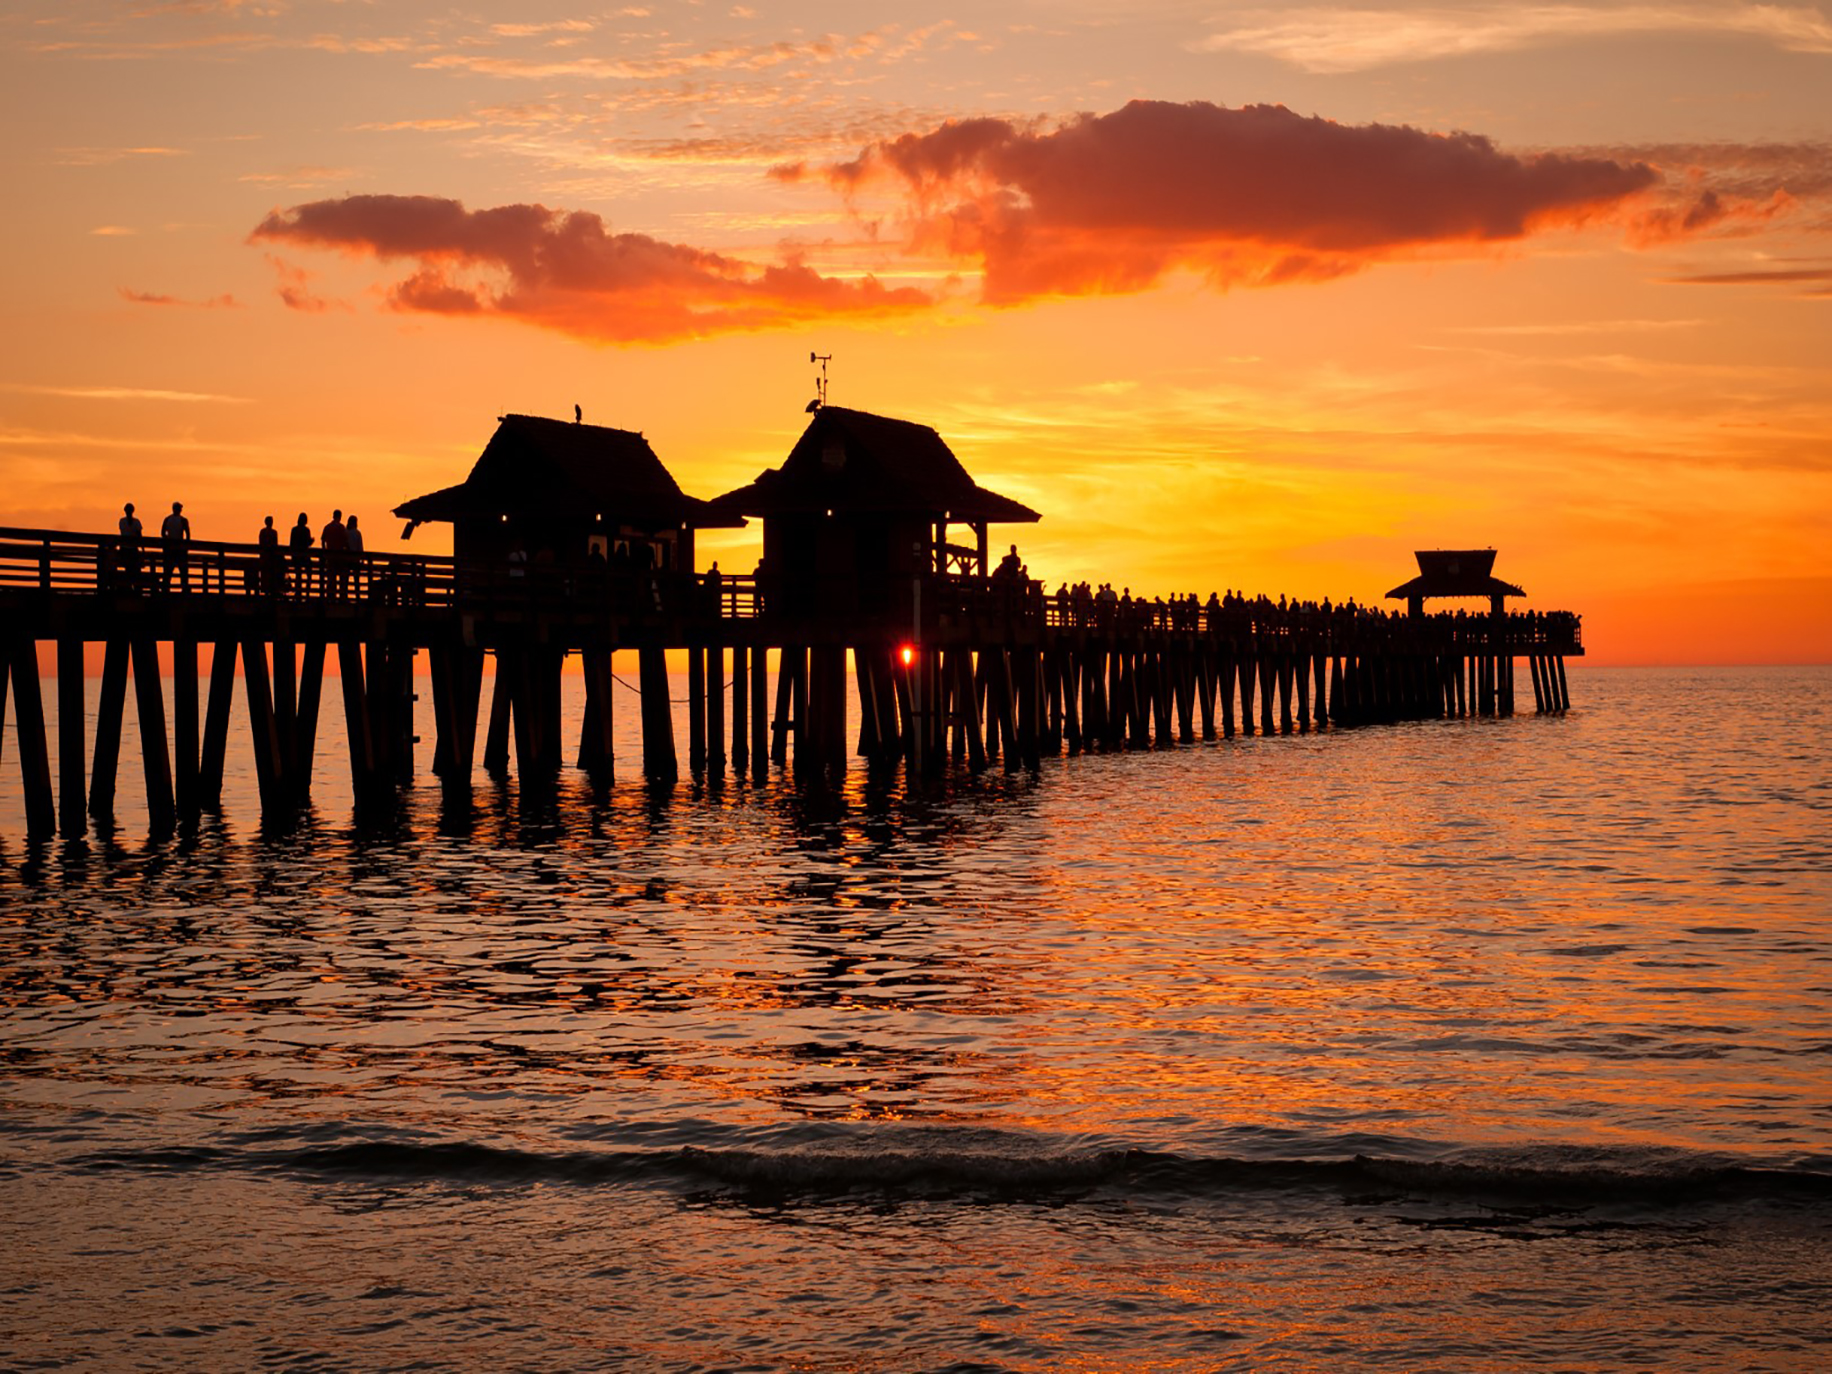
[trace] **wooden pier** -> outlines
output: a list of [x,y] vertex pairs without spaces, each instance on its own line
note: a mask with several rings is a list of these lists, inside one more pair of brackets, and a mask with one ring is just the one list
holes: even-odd
[[[810,780],[842,774],[851,753],[919,775],[951,766],[1035,768],[1044,755],[1167,746],[1220,737],[1425,718],[1513,714],[1521,676],[1537,712],[1568,707],[1565,659],[1583,653],[1575,617],[1560,614],[1394,615],[1270,607],[1087,603],[958,574],[911,581],[898,611],[836,619],[774,610],[755,578],[466,567],[449,558],[375,554],[312,557],[283,593],[263,590],[259,547],[198,542],[188,546],[183,582],[163,588],[148,565],[129,573],[115,537],[0,528],[0,621],[6,626],[0,710],[10,690],[30,833],[77,835],[113,809],[129,677],[139,723],[146,806],[156,829],[196,816],[220,801],[233,693],[242,684],[263,811],[282,812],[306,800],[328,661],[334,661],[349,745],[348,772],[359,801],[383,804],[405,778],[430,704],[434,771],[445,786],[468,790],[477,767],[536,779],[570,763],[611,780],[612,651],[638,654],[643,776],[666,784],[680,775],[665,652],[686,651],[690,773],[763,779],[773,767]],[[587,698],[578,741],[560,738],[560,673],[577,657]],[[58,776],[51,778],[37,643],[54,643]],[[94,739],[85,738],[84,650],[101,644],[104,664]],[[162,653],[171,661],[170,737]]]
[[[1583,654],[1576,615],[1505,611],[1520,589],[1492,577],[1493,550],[1419,553],[1420,576],[1390,593],[1408,612],[1238,599],[1139,601],[1064,589],[1047,598],[1012,556],[990,567],[989,525],[1037,521],[1039,513],[977,485],[932,428],[816,402],[809,425],[781,466],[710,502],[683,493],[639,432],[506,415],[465,481],[396,507],[409,524],[452,522],[454,557],[353,552],[335,518],[318,549],[300,516],[299,545],[187,542],[0,527],[0,718],[11,693],[29,833],[77,835],[113,810],[129,678],[133,683],[147,811],[160,831],[219,805],[236,683],[242,684],[263,814],[282,815],[307,800],[328,662],[334,661],[358,806],[386,806],[408,778],[429,703],[435,775],[453,794],[467,797],[476,768],[537,784],[570,762],[607,785],[613,776],[614,651],[637,654],[643,777],[667,785],[680,777],[666,654],[687,656],[688,770],[696,777],[765,779],[774,767],[816,784],[842,776],[852,753],[918,777],[954,766],[1036,768],[1045,754],[1173,746],[1201,739],[1412,719],[1513,714],[1521,660],[1538,712],[1567,709],[1566,658]],[[764,555],[754,575],[695,572],[694,531],[739,526],[761,517]],[[54,644],[58,777],[51,778],[38,644]],[[578,741],[562,739],[562,674],[578,657],[586,701]],[[95,737],[86,738],[84,667],[90,645],[103,659]],[[1430,597],[1483,597],[1485,613],[1425,613]],[[171,661],[170,735],[161,656]]]

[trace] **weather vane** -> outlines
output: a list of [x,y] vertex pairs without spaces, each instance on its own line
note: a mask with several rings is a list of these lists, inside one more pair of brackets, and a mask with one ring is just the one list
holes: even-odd
[[810,364],[819,362],[820,371],[815,380],[817,395],[805,409],[807,413],[814,413],[826,404],[828,389],[827,364],[831,361],[833,355],[821,355],[811,351],[809,357]]

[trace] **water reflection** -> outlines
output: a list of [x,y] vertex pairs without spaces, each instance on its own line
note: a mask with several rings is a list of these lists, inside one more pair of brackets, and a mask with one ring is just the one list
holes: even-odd
[[[839,792],[733,779],[721,787],[599,786],[571,770],[537,790],[486,777],[466,792],[416,785],[388,812],[308,806],[275,827],[215,816],[166,838],[120,834],[8,847],[0,880],[0,1048],[15,1058],[14,1100],[51,1113],[128,1108],[140,1129],[195,1137],[201,1111],[253,1118],[352,1117],[541,1139],[591,1121],[905,1120],[1112,1133],[1154,1144],[1185,1143],[1246,1123],[1308,1139],[1393,1129],[1444,1142],[1600,1136],[1680,1147],[1797,1152],[1813,1148],[1813,976],[1828,947],[1825,844],[1793,746],[1778,735],[1705,788],[1645,732],[1629,700],[1605,730],[1562,717],[1559,753],[1543,748],[1544,721],[1249,741],[1048,766],[1040,777],[950,775],[914,791],[860,769]],[[1726,792],[1736,792],[1739,825],[1720,825]]]

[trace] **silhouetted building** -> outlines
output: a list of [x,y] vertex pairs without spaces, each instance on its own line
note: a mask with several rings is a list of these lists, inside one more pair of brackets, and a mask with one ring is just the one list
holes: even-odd
[[[712,502],[722,512],[763,518],[765,577],[770,588],[784,596],[783,610],[824,612],[879,611],[902,607],[913,578],[936,574],[987,575],[990,524],[1037,522],[1037,511],[977,485],[934,428],[835,406],[821,406],[784,463]],[[950,526],[966,525],[974,543],[951,543]]]
[[463,483],[405,501],[393,513],[409,522],[407,533],[421,523],[448,521],[454,524],[454,554],[459,561],[500,567],[516,552],[527,560],[568,565],[585,564],[595,549],[608,560],[666,571],[692,572],[695,528],[743,526],[743,519],[716,512],[709,502],[684,494],[640,433],[539,417],[506,415]]
[[1492,570],[1497,551],[1487,549],[1414,551],[1420,574],[1386,593],[1386,598],[1407,600],[1409,615],[1423,615],[1423,602],[1430,598],[1461,597],[1488,597],[1493,614],[1501,614],[1506,596],[1525,596],[1523,588],[1494,577]]

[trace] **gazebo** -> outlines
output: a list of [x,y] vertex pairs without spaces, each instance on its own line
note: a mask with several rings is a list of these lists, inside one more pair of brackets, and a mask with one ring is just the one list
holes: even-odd
[[[712,506],[721,513],[763,518],[764,572],[769,585],[784,597],[783,610],[839,612],[888,610],[892,587],[918,577],[959,573],[984,577],[988,572],[989,526],[994,523],[1034,523],[1042,517],[1029,507],[978,485],[933,427],[836,406],[817,405],[807,428],[781,466],[766,470],[749,484],[714,499]],[[950,526],[966,525],[974,543],[951,543]]]
[[695,528],[743,526],[743,518],[716,512],[709,502],[684,494],[640,432],[511,413],[503,418],[464,482],[407,500],[393,511],[408,522],[406,534],[422,523],[449,521],[454,525],[454,555],[460,563],[501,566],[518,546],[530,561],[582,565],[596,552],[611,562],[675,572],[693,572]]
[[1429,598],[1460,597],[1488,597],[1493,615],[1503,614],[1504,598],[1525,596],[1523,588],[1495,577],[1492,572],[1497,550],[1446,550],[1414,551],[1420,574],[1386,593],[1386,598],[1406,600],[1411,617],[1423,616],[1423,602]]

